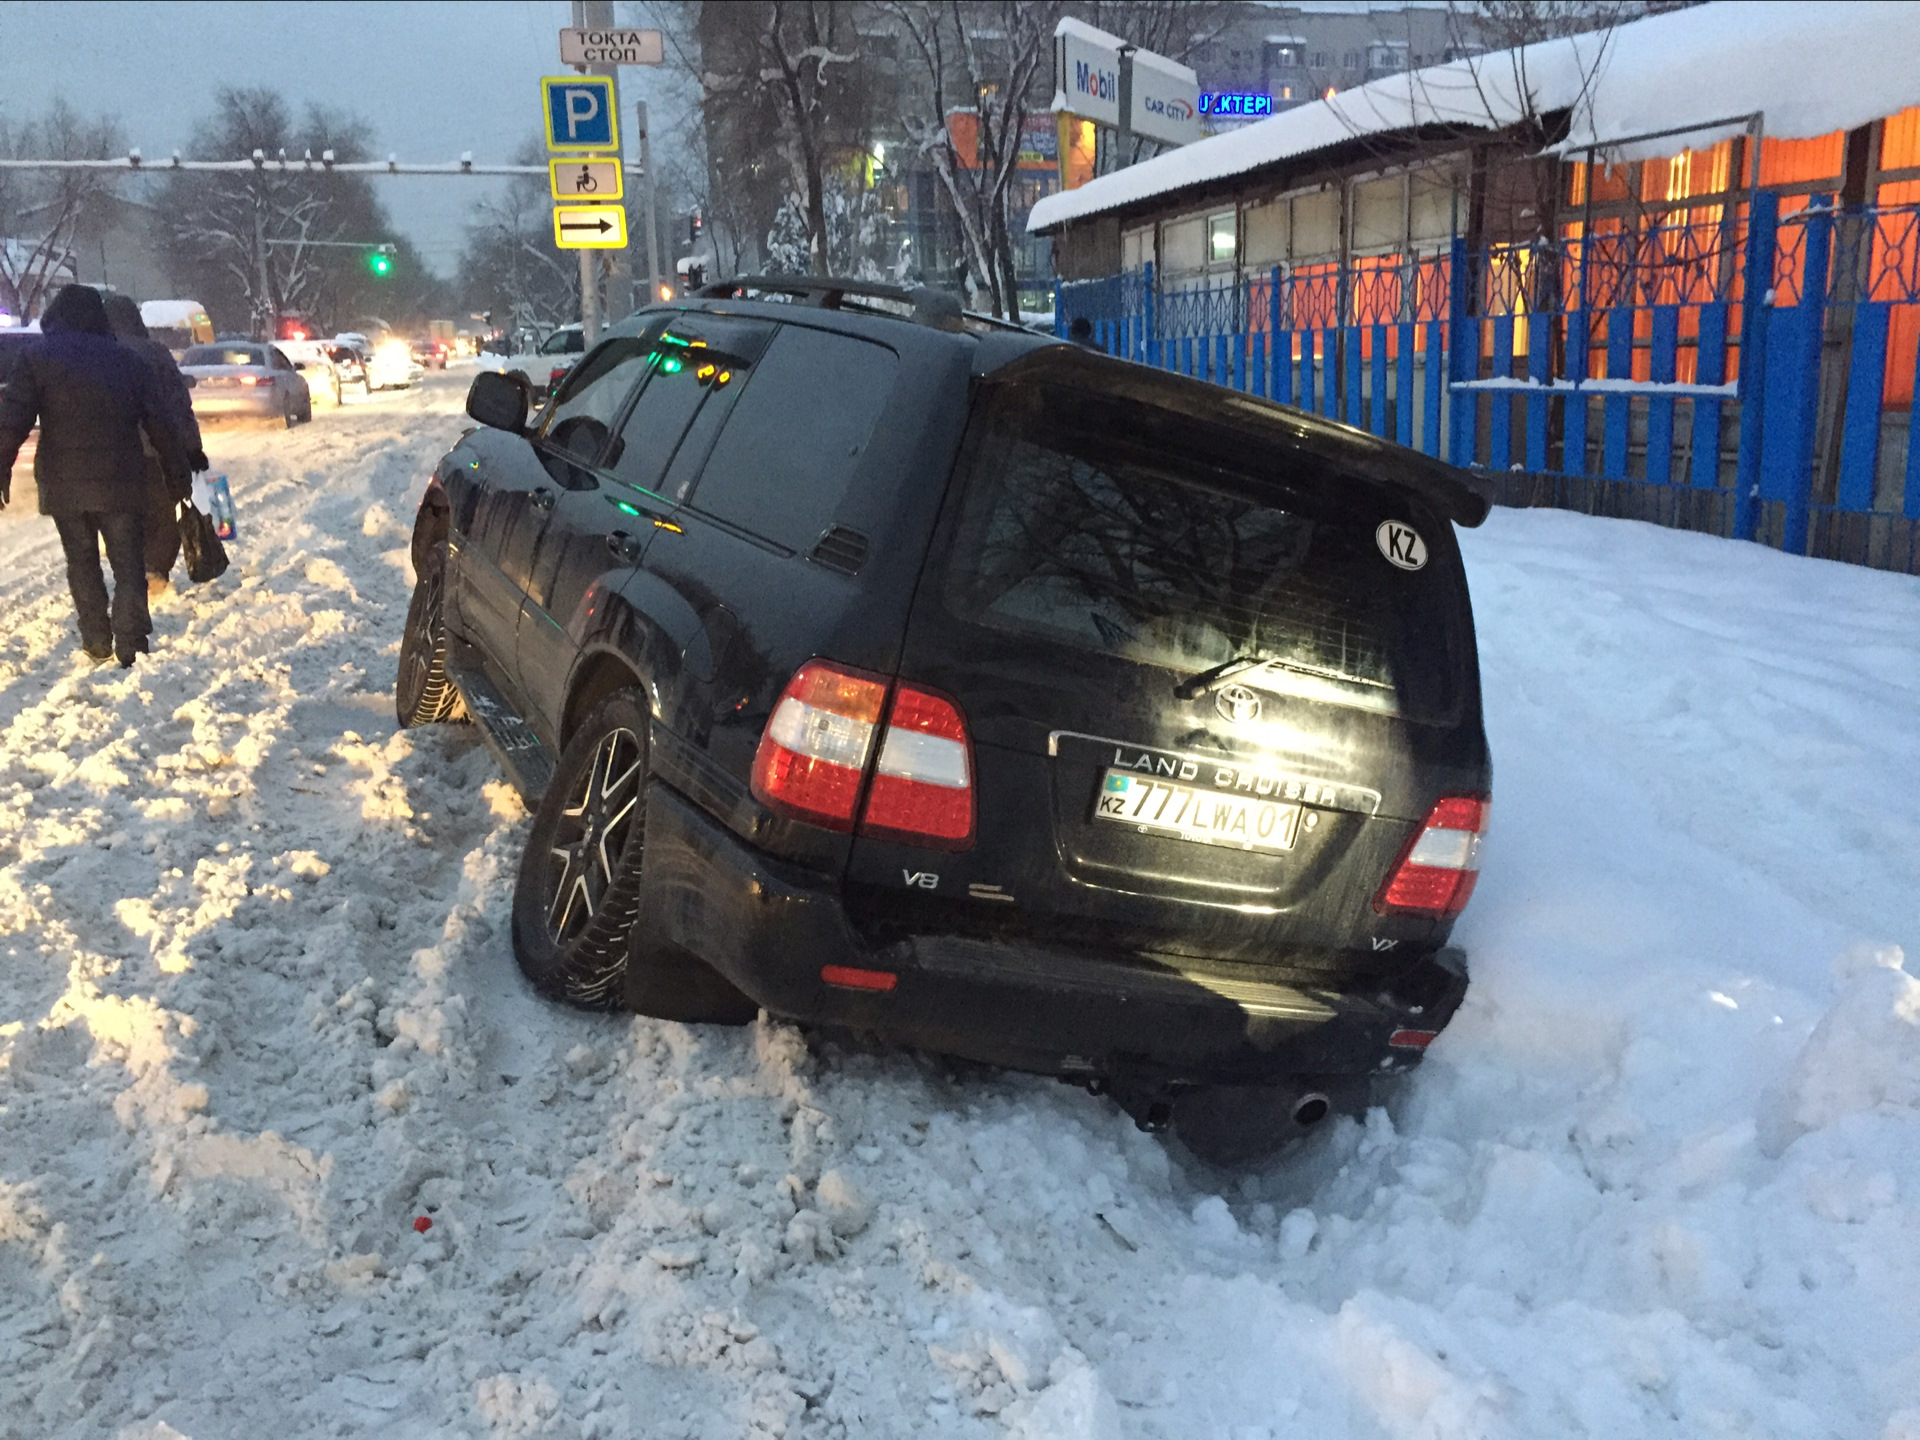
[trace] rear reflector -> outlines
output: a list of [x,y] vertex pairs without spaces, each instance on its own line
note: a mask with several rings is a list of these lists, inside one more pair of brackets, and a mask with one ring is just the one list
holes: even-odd
[[842,988],[879,992],[893,991],[897,984],[896,973],[846,966],[828,965],[821,968],[821,979],[827,984]]
[[859,832],[939,849],[964,849],[972,843],[974,824],[971,746],[964,719],[953,700],[904,682],[894,686],[890,707],[885,679],[815,659],[800,667],[778,701],[763,734],[753,764],[752,791],[770,810],[831,829]]
[[1490,808],[1486,800],[1474,797],[1446,797],[1435,803],[1421,829],[1408,845],[1376,897],[1374,909],[1382,913],[1401,913],[1448,919],[1463,912],[1477,881],[1479,851]]
[[1390,1047],[1423,1050],[1437,1038],[1438,1032],[1432,1031],[1408,1029],[1399,1029],[1391,1033],[1388,1043]]
[[896,693],[861,824],[862,833],[891,837],[940,848],[963,848],[972,841],[973,804],[970,747],[965,724],[956,706],[946,698],[902,683]]
[[750,788],[757,799],[779,813],[838,831],[852,831],[866,766],[888,691],[884,679],[810,660],[795,673],[774,709],[755,755]]

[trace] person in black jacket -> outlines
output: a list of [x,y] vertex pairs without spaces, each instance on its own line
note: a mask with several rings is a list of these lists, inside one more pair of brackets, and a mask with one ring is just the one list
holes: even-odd
[[146,360],[168,401],[169,418],[192,469],[168,473],[150,444],[147,459],[147,501],[144,553],[150,600],[164,591],[181,548],[176,506],[192,497],[192,472],[209,468],[186,380],[166,345],[150,338],[136,303],[128,296],[116,293],[104,297],[105,312],[116,338]]
[[[150,631],[143,553],[147,474],[142,429],[170,472],[184,470],[190,461],[168,416],[168,401],[147,362],[114,339],[98,290],[71,284],[60,291],[41,318],[42,338],[15,362],[0,404],[0,506],[10,502],[10,466],[37,420],[42,430],[35,463],[40,512],[54,519],[63,546],[83,647],[96,660],[115,654],[124,667],[147,650]],[[103,537],[115,578],[111,607],[100,569],[99,548]]]

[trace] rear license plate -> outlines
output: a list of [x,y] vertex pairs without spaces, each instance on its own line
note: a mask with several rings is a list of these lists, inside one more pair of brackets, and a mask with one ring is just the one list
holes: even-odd
[[1280,852],[1294,848],[1303,807],[1259,798],[1205,790],[1110,769],[1105,771],[1094,811],[1095,819],[1131,826],[1142,832],[1167,835],[1191,841],[1246,850]]

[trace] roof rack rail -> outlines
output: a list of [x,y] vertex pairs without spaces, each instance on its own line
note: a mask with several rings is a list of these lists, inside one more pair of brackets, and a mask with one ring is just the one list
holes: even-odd
[[839,277],[788,276],[743,276],[705,284],[692,293],[695,299],[729,299],[754,291],[795,296],[818,308],[865,310],[869,307],[843,304],[848,297],[886,300],[911,307],[910,321],[935,328],[956,331],[962,328],[964,312],[958,300],[949,294],[923,286],[910,287]]

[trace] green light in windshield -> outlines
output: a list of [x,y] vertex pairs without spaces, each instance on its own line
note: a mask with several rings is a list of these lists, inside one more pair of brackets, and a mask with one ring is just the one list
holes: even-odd
[[663,359],[661,363],[661,368],[664,373],[671,374],[679,373],[683,368],[683,361],[676,357],[670,356]]
[[611,501],[615,508],[628,515],[638,517],[641,513],[636,507],[626,502],[618,500]]

